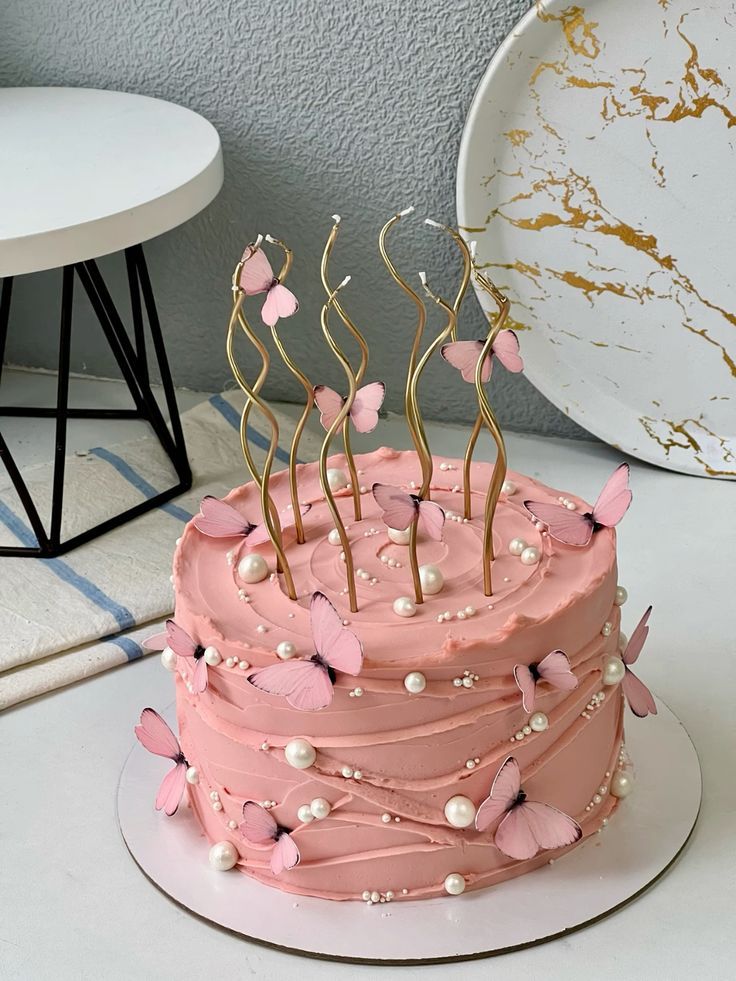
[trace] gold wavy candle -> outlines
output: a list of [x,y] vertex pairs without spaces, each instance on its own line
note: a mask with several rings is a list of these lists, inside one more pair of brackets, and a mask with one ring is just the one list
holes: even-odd
[[[450,235],[460,252],[463,265],[462,278],[452,305],[453,310],[457,318],[470,282],[472,266],[472,258],[468,245],[457,230],[431,219],[425,219],[425,224],[431,227],[439,229]],[[457,324],[456,322],[450,337],[453,342],[457,340]]]
[[324,336],[331,350],[340,363],[345,373],[349,390],[345,402],[326,433],[319,455],[319,473],[322,490],[340,539],[344,557],[350,608],[351,612],[358,612],[354,566],[350,544],[346,530],[330,487],[327,472],[327,464],[331,442],[337,432],[349,418],[349,413],[356,395],[357,387],[356,377],[348,360],[334,339],[330,331],[328,322],[330,307],[335,306],[337,293],[351,280],[348,275],[329,295],[321,311],[321,325]]
[[414,207],[409,207],[391,217],[382,228],[379,237],[379,250],[384,263],[393,279],[410,298],[417,308],[417,323],[409,356],[404,397],[405,414],[411,438],[422,468],[422,482],[426,477],[427,461],[430,457],[428,442],[421,417],[414,414],[410,392],[411,379],[414,372],[426,323],[426,308],[422,299],[399,274],[387,251],[386,240],[389,231],[401,218],[413,213]]
[[[305,406],[295,428],[289,452],[289,482],[292,507],[294,513],[297,542],[303,545],[305,536],[298,493],[296,470],[299,444],[314,403],[314,393],[312,383],[290,357],[282,342],[276,324],[270,328],[274,343],[286,367],[304,388],[306,395]],[[284,252],[284,260],[277,278],[282,284],[290,270],[293,259],[293,253],[283,242],[267,234],[266,241],[279,247]]]
[[[369,351],[367,343],[336,297],[337,290],[333,290],[329,283],[328,274],[329,261],[339,230],[341,219],[339,215],[333,215],[333,226],[329,235],[323,252],[320,269],[322,283],[328,298],[332,298],[332,304],[339,317],[358,345],[360,352],[360,364],[354,375],[356,386],[360,386],[367,368]],[[362,511],[358,477],[351,447],[349,414],[346,414],[342,424],[342,433],[345,457],[350,475],[355,519],[361,521]]]
[[[456,325],[456,315],[452,307],[432,291],[428,284],[425,273],[421,271],[419,275],[424,290],[431,299],[444,310],[447,317],[447,324],[427,349],[417,364],[410,380],[409,397],[412,417],[422,423],[417,393],[418,382],[430,358],[453,331]],[[423,594],[419,571],[417,548],[418,516],[410,525],[409,555],[416,603],[423,604]],[[423,456],[422,463],[423,481],[418,496],[423,500],[430,500],[430,487],[433,470],[433,462],[428,446],[422,446]]]
[[[481,411],[479,411],[472,428],[465,451],[463,467],[463,485],[464,517],[470,520],[472,516],[471,481],[471,469],[472,459],[484,420]],[[476,242],[470,242],[470,253],[476,280],[483,290],[489,294],[499,306],[500,325],[498,321],[494,326],[498,327],[493,336],[491,347],[508,316],[509,304],[506,298],[488,278],[479,273],[475,265],[475,254]]]
[[[246,403],[241,415],[240,432],[241,449],[252,478],[260,492],[262,517],[277,558],[277,571],[283,573],[286,590],[291,599],[296,600],[296,591],[288,562],[282,544],[280,523],[277,510],[270,496],[269,490],[270,474],[279,438],[279,428],[275,417],[258,393],[268,372],[269,362],[268,352],[250,327],[242,309],[245,294],[240,285],[240,275],[246,258],[241,260],[235,268],[232,281],[233,304],[227,332],[226,349],[228,360],[234,377],[246,396]],[[263,474],[259,473],[252,456],[247,437],[247,419],[253,405],[257,406],[269,424],[271,431],[271,439],[264,463]],[[238,365],[234,353],[234,337],[238,326],[242,329],[248,339],[260,354],[262,363],[257,382],[251,385],[247,382]],[[258,242],[249,248],[251,256],[261,243]]]
[[[484,592],[486,596],[492,596],[492,562],[494,558],[493,543],[493,520],[507,470],[507,457],[504,439],[488,399],[482,380],[482,372],[485,359],[492,356],[492,347],[508,316],[510,305],[508,300],[491,281],[476,271],[475,278],[482,289],[490,294],[499,307],[499,315],[491,325],[476,365],[475,374],[475,384],[479,407],[479,413],[473,432],[479,431],[481,418],[489,429],[497,448],[497,457],[486,495],[484,517],[482,562],[483,566]],[[471,435],[464,463],[464,476],[466,487],[469,487],[470,460],[475,443]]]

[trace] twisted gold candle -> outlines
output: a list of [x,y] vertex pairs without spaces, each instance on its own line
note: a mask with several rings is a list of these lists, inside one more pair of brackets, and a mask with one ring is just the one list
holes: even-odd
[[342,366],[346,376],[349,390],[345,402],[327,431],[320,451],[319,462],[320,483],[341,542],[345,563],[350,609],[352,613],[358,611],[353,558],[347,533],[330,487],[327,472],[327,464],[331,442],[338,430],[349,418],[349,413],[353,403],[357,389],[356,377],[348,360],[330,333],[328,318],[331,305],[337,307],[336,298],[337,294],[350,280],[349,275],[329,294],[321,312],[321,325],[324,336],[330,348]]
[[431,459],[428,442],[421,417],[414,413],[410,392],[411,381],[415,368],[426,321],[426,309],[422,299],[399,274],[386,249],[386,237],[389,231],[401,218],[413,213],[414,207],[409,207],[391,217],[381,230],[379,237],[379,251],[390,274],[398,285],[404,290],[417,307],[417,323],[410,352],[405,386],[404,405],[408,428],[422,469],[422,482],[425,482],[428,473],[431,480]]
[[[252,330],[242,310],[242,306],[245,295],[240,285],[240,274],[247,256],[236,265],[232,281],[233,305],[227,333],[226,348],[228,360],[234,377],[246,396],[246,403],[241,415],[240,438],[242,451],[253,480],[260,490],[262,517],[277,558],[277,570],[283,573],[287,592],[291,599],[296,600],[295,586],[281,540],[281,528],[278,514],[269,492],[270,473],[279,437],[278,423],[267,404],[261,399],[258,393],[268,372],[269,364],[268,352]],[[259,473],[251,454],[247,436],[247,420],[252,405],[256,405],[268,422],[271,429],[271,439],[264,463],[263,474]],[[256,384],[251,386],[245,379],[235,359],[234,350],[234,335],[238,324],[261,356],[262,363]],[[253,254],[259,245],[259,241],[250,247],[249,256]]]
[[[452,237],[461,254],[463,265],[463,272],[460,285],[453,303],[453,310],[457,318],[470,281],[472,265],[472,257],[467,244],[457,230],[449,226],[444,225],[432,219],[425,219],[425,224],[444,231]],[[453,342],[457,340],[457,324],[456,322],[450,338]]]
[[[295,428],[289,452],[289,482],[292,507],[294,513],[297,542],[301,544],[305,542],[305,537],[297,486],[296,469],[299,443],[314,403],[314,394],[311,382],[292,360],[285,349],[278,333],[277,326],[273,325],[271,331],[274,343],[286,367],[297,379],[305,389],[306,397],[305,407]],[[282,283],[288,274],[293,260],[292,251],[279,240],[267,234],[266,241],[279,247],[284,252],[284,261],[277,278]]]
[[[356,388],[361,384],[367,368],[369,353],[368,347],[362,335],[336,298],[337,290],[333,290],[329,284],[328,273],[329,260],[337,237],[341,220],[340,215],[333,215],[333,226],[329,235],[323,252],[320,270],[322,283],[328,298],[332,297],[332,304],[338,315],[359,346],[360,352],[360,362],[358,370],[354,374]],[[345,456],[350,475],[355,519],[360,520],[362,516],[359,482],[351,447],[350,436],[350,414],[346,414],[342,423],[342,432]]]
[[[508,300],[491,281],[476,271],[476,280],[484,291],[490,294],[499,307],[499,315],[491,326],[477,362],[475,372],[475,384],[479,406],[479,414],[474,431],[480,428],[479,422],[481,418],[486,424],[496,444],[497,450],[497,457],[492,477],[487,490],[484,515],[483,554],[483,567],[484,591],[486,596],[492,596],[492,572],[491,565],[494,558],[493,545],[493,522],[498,501],[507,470],[507,457],[504,439],[488,400],[482,380],[483,365],[486,359],[492,357],[492,347],[508,316],[510,305]],[[470,460],[475,443],[469,442],[464,463],[465,483],[469,487]]]

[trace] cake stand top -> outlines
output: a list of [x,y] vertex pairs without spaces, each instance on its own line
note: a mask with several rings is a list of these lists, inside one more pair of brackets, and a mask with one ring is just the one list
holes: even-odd
[[0,278],[57,267],[110,253],[150,239],[185,222],[213,200],[223,183],[223,166],[219,135],[210,122],[188,109],[154,98],[121,92],[61,87],[0,89],[0,174]]

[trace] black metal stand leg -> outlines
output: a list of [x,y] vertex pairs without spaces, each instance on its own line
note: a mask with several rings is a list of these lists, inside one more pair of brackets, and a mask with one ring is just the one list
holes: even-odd
[[[56,407],[0,406],[0,416],[26,416],[54,418],[56,422],[53,485],[50,531],[47,535],[33,500],[3,437],[0,432],[0,464],[4,464],[38,542],[36,547],[0,546],[0,555],[53,557],[84,543],[164,503],[190,487],[192,479],[172,380],[152,290],[141,245],[125,250],[130,295],[134,343],[130,338],[95,262],[91,260],[63,268],[63,275]],[[65,542],[61,542],[67,425],[71,418],[118,418],[143,419],[149,423],[176,471],[178,482],[168,489],[106,520]],[[78,275],[121,371],[135,404],[135,409],[89,409],[68,407],[74,278]],[[143,313],[144,309],[170,420],[170,431],[150,385],[150,374]],[[5,278],[0,295],[0,377],[9,321],[12,278]]]
[[52,548],[59,548],[63,507],[68,407],[68,399],[74,276],[73,267],[64,267],[63,274],[57,383],[56,426],[55,439],[51,521],[49,538]]

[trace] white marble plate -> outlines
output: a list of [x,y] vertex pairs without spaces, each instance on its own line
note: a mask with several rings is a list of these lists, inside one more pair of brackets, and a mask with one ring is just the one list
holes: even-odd
[[697,818],[701,799],[701,776],[697,754],[685,729],[668,707],[658,700],[659,716],[638,721],[627,712],[627,749],[634,762],[636,788],[610,820],[608,827],[551,865],[489,889],[446,898],[371,906],[358,902],[332,902],[282,893],[236,872],[217,872],[208,867],[208,846],[187,809],[182,807],[171,820],[153,809],[153,800],[162,775],[162,761],[136,745],[124,765],[118,791],[118,819],[128,850],[147,877],[182,907],[247,939],[308,956],[367,963],[412,963],[450,961],[489,956],[549,941],[594,922],[636,898],[668,869],[688,840]]
[[[458,218],[468,238],[477,238],[480,262],[510,297],[529,378],[553,403],[594,434],[635,456],[664,467],[701,476],[736,479],[736,242],[733,231],[736,197],[734,138],[736,131],[736,3],[732,0],[705,0],[695,5],[683,0],[539,0],[498,48],[476,93],[464,130],[458,169]],[[484,308],[491,309],[488,295],[478,294]]]

